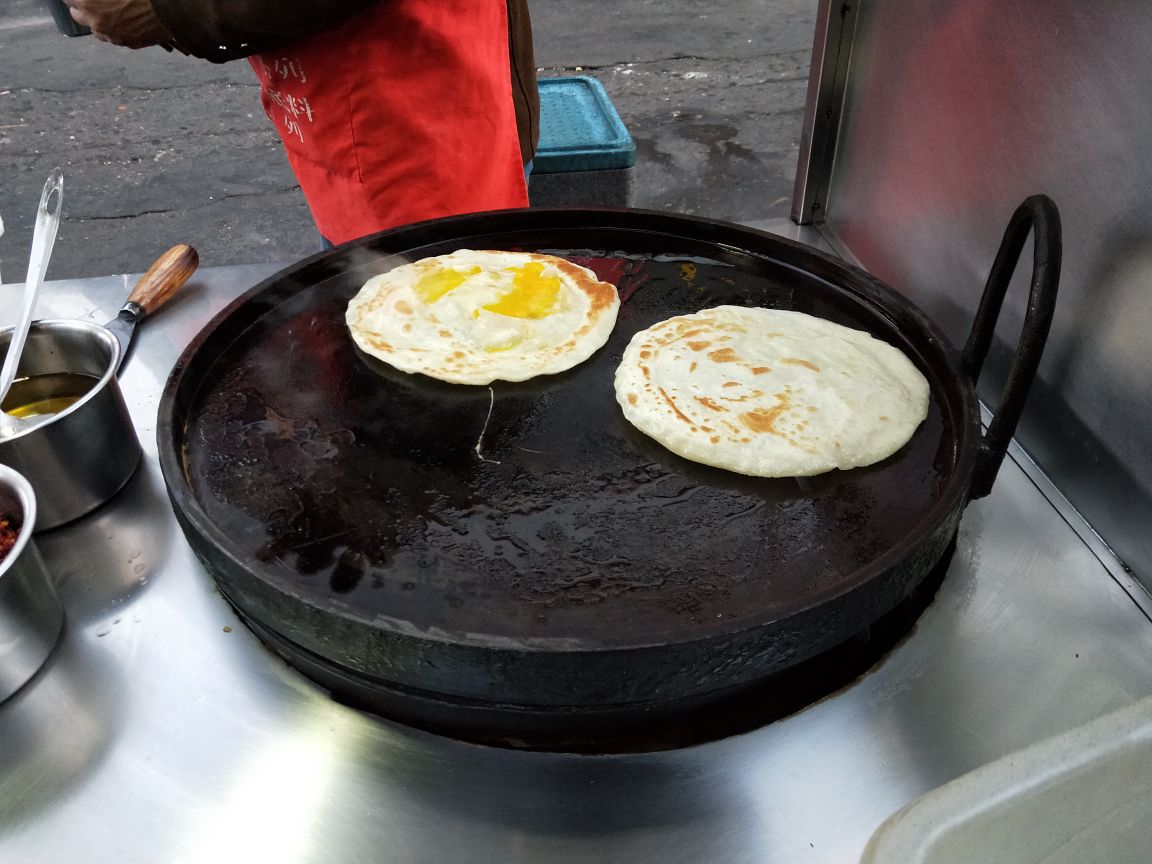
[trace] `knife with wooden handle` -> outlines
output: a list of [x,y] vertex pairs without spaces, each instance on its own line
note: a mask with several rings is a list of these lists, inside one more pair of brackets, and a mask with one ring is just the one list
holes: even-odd
[[127,300],[114,319],[105,325],[116,337],[121,347],[121,356],[118,373],[128,358],[136,328],[148,315],[152,314],[173,296],[177,290],[187,282],[198,266],[198,252],[189,244],[177,244],[159,257],[137,282]]

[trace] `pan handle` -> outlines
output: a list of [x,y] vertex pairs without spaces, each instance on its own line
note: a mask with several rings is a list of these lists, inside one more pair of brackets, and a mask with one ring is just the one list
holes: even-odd
[[989,493],[1015,431],[1043,352],[1053,316],[1061,267],[1062,247],[1061,221],[1056,205],[1045,195],[1029,196],[1017,209],[1006,230],[991,270],[966,344],[961,354],[961,366],[976,385],[992,342],[1003,300],[1029,233],[1034,233],[1033,270],[1027,308],[1014,361],[996,411],[981,442],[970,491],[970,499],[982,498]]

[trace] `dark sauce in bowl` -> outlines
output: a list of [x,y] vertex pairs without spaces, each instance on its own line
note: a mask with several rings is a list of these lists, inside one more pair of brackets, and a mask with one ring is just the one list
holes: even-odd
[[6,559],[9,553],[15,545],[19,535],[20,523],[13,517],[0,511],[0,565]]

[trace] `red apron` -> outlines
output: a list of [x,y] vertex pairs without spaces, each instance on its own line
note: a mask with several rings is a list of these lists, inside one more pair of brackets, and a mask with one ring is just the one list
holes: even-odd
[[506,0],[383,0],[334,29],[304,38],[281,51],[253,56],[250,61],[261,81],[263,106],[279,133],[318,228],[326,239],[339,243],[391,227],[445,215],[528,205],[511,88]]

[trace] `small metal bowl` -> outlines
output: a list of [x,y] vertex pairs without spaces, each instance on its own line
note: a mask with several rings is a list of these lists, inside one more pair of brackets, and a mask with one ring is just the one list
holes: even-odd
[[0,465],[0,512],[20,520],[21,526],[14,546],[0,562],[0,703],[12,696],[38,672],[52,652],[63,629],[64,612],[51,580],[32,538],[37,511],[35,494],[29,482],[14,470]]
[[[110,499],[127,483],[139,465],[142,451],[115,375],[122,354],[118,340],[105,327],[89,322],[73,320],[47,320],[35,322],[30,329],[17,374],[18,378],[57,373],[82,373],[97,380],[79,400],[41,424],[12,436],[0,438],[0,465],[6,465],[27,477],[40,503],[35,530],[42,531],[77,519]],[[12,335],[12,327],[0,329],[0,357],[4,355]]]

